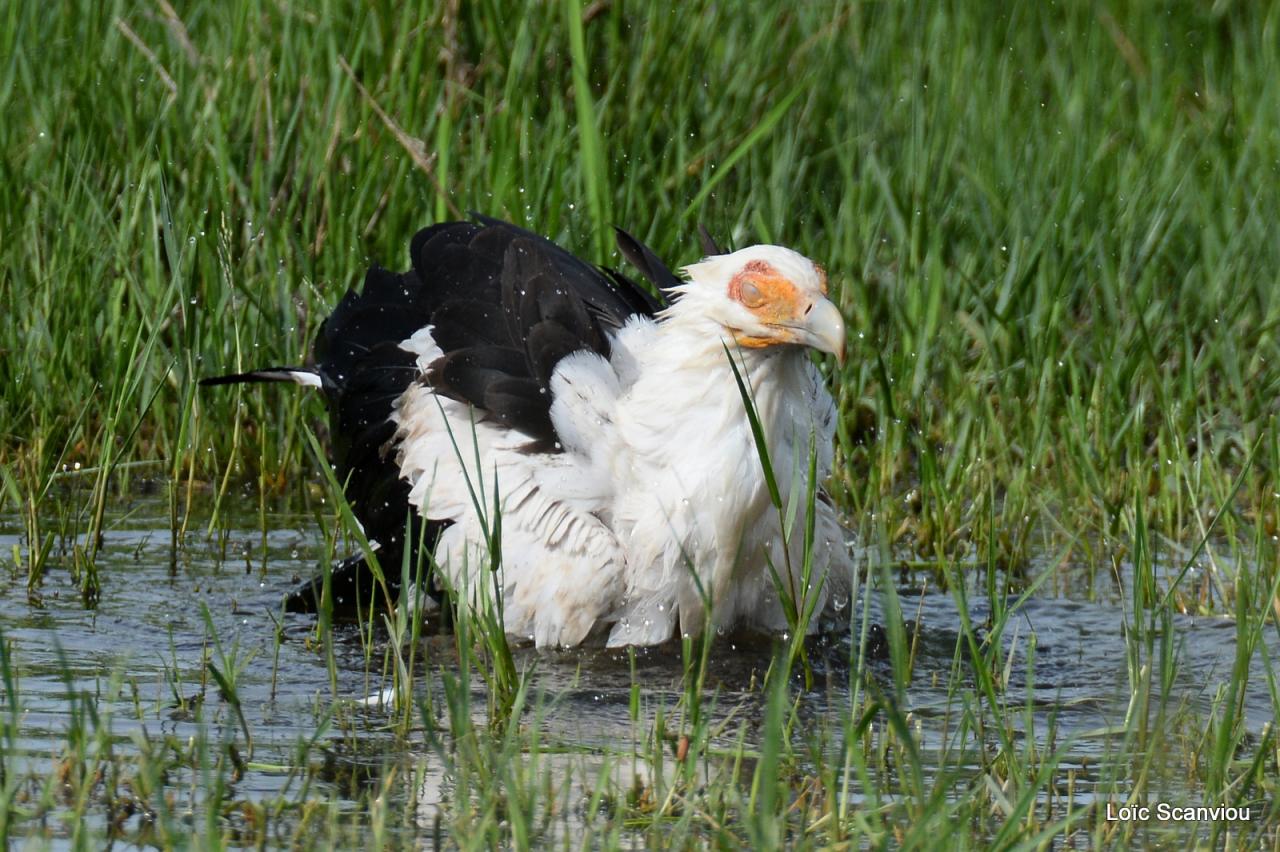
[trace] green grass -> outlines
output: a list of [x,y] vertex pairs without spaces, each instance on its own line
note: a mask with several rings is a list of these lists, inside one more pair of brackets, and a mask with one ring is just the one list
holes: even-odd
[[[598,841],[623,840],[622,824],[653,841],[867,843],[1035,843],[1076,829],[1105,844],[1125,839],[1092,808],[1047,812],[1036,801],[1065,784],[1060,753],[1011,727],[1025,708],[1008,704],[1005,646],[1026,592],[1123,599],[1131,711],[1104,772],[1119,797],[1146,795],[1166,753],[1187,755],[1182,772],[1213,802],[1274,796],[1275,735],[1245,730],[1240,700],[1254,660],[1273,673],[1280,523],[1280,239],[1280,5],[1272,3],[1030,3],[649,4],[644,3],[233,3],[9,3],[0,14],[0,513],[21,528],[5,594],[39,598],[51,572],[66,572],[87,607],[103,594],[101,539],[117,498],[142,479],[167,481],[172,566],[191,531],[224,536],[230,504],[251,502],[265,538],[271,501],[322,482],[304,424],[321,420],[320,403],[302,394],[255,389],[195,392],[198,377],[303,359],[324,315],[372,261],[403,268],[410,236],[421,226],[474,209],[532,227],[597,262],[617,265],[609,228],[625,226],[674,264],[695,260],[699,221],[723,242],[788,244],[824,264],[851,331],[848,363],[833,379],[841,413],[834,493],[875,564],[865,580],[890,613],[913,605],[892,594],[903,564],[966,611],[978,596],[991,606],[957,641],[949,730],[984,738],[977,773],[967,751],[922,752],[907,696],[919,639],[894,618],[887,623],[888,679],[864,665],[865,642],[854,642],[849,708],[816,733],[825,750],[797,735],[797,696],[783,689],[759,695],[760,726],[701,780],[627,794],[599,789],[600,800],[632,802]],[[516,708],[542,702],[506,663],[495,672],[463,641],[453,678],[502,676],[506,724],[472,732],[461,686],[448,701],[449,759],[476,795],[440,828],[518,844],[559,794],[537,786],[540,745]],[[1180,612],[1232,618],[1240,657],[1206,710],[1168,703],[1180,660],[1171,620]],[[380,663],[395,683],[414,682],[416,641]],[[695,710],[690,765],[709,766],[708,716]],[[389,819],[370,796],[367,823],[323,816],[338,838]],[[690,648],[690,711],[704,698],[705,649]],[[97,723],[86,717],[70,757],[90,760]],[[661,761],[664,745],[649,708],[646,760]],[[402,606],[386,623],[392,636],[417,637]],[[868,636],[867,597],[851,606],[855,638]],[[26,780],[2,774],[5,802],[31,793]],[[125,763],[161,779],[145,744]],[[20,664],[2,657],[6,690],[20,690]],[[18,737],[14,698],[0,724]],[[224,837],[228,823],[212,821],[202,839]],[[778,665],[789,666],[804,649],[793,642]],[[512,821],[517,796],[532,822]],[[225,755],[214,736],[202,760]]]
[[[278,490],[311,468],[298,421],[316,409],[291,394],[193,394],[193,379],[223,370],[303,360],[320,319],[372,260],[403,267],[408,237],[423,224],[473,208],[528,224],[601,263],[621,262],[606,248],[611,224],[629,227],[675,263],[696,258],[695,223],[736,244],[768,239],[797,247],[828,266],[853,333],[849,364],[840,378],[843,501],[856,513],[891,513],[894,529],[928,558],[973,546],[975,494],[994,486],[1001,494],[1003,556],[1017,563],[1045,512],[1086,541],[1113,535],[1136,487],[1152,494],[1150,523],[1179,541],[1193,537],[1259,442],[1275,444],[1274,400],[1280,388],[1276,339],[1278,103],[1274,8],[1176,6],[1163,16],[1077,4],[992,17],[938,4],[762,5],[721,17],[692,5],[661,14],[629,3],[605,6],[579,27],[579,9],[470,4],[458,12],[322,4],[310,9],[248,3],[198,5],[171,22],[159,6],[96,5],[59,15],[21,4],[6,12],[0,141],[0,286],[7,309],[0,319],[0,455],[33,486],[69,462],[111,471],[128,462],[159,462],[176,476],[258,478],[263,490]],[[1277,474],[1268,451],[1255,456],[1236,503],[1256,515]],[[1242,532],[1234,515],[1221,532]]]

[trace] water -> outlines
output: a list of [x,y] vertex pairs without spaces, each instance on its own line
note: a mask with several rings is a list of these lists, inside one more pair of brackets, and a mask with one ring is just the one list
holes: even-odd
[[[209,663],[231,675],[253,740],[252,760],[233,782],[232,802],[295,802],[268,834],[269,842],[289,842],[298,820],[296,801],[319,801],[360,830],[369,820],[369,792],[384,787],[393,811],[411,815],[393,829],[416,842],[432,842],[456,790],[421,722],[398,736],[388,710],[369,701],[387,686],[381,637],[369,652],[354,625],[337,628],[332,671],[316,635],[314,617],[280,612],[280,598],[300,577],[310,576],[325,552],[311,512],[273,511],[265,538],[255,516],[232,518],[233,532],[210,539],[194,520],[173,561],[166,499],[145,495],[115,505],[99,561],[102,593],[95,609],[85,608],[64,560],[55,557],[35,598],[8,558],[0,580],[0,624],[18,675],[21,715],[8,766],[41,776],[57,771],[70,737],[91,707],[109,731],[113,750],[127,759],[147,752],[143,743],[170,742],[176,751],[207,741],[218,756],[230,742],[248,759],[239,721],[209,673]],[[1097,785],[1123,771],[1112,761],[1130,706],[1124,608],[1104,593],[1098,601],[1034,596],[1019,609],[1001,638],[1012,659],[1002,693],[1014,734],[1044,747],[1065,747],[1063,766],[1076,769],[1074,801],[1087,804]],[[586,802],[600,773],[611,774],[620,789],[659,769],[626,756],[652,731],[655,713],[675,714],[684,688],[680,648],[638,649],[633,662],[643,696],[640,723],[631,719],[632,659],[628,652],[592,649],[552,652],[516,651],[519,666],[535,665],[541,708],[530,717],[546,750],[533,768],[572,786],[567,800]],[[957,734],[958,705],[952,677],[970,678],[968,666],[956,665],[960,620],[955,600],[920,581],[897,589],[916,655],[904,706],[923,754],[940,756],[963,746],[978,772],[977,737]],[[1237,642],[1235,621],[1214,617],[1177,617],[1173,621],[1177,651],[1170,706],[1207,719],[1231,673]],[[705,692],[715,721],[729,720],[712,744],[729,751],[763,716],[760,685],[770,662],[769,643],[730,636],[717,640]],[[810,643],[817,681],[801,700],[803,717],[838,731],[851,706],[850,670],[866,600],[854,600],[842,613],[856,624]],[[447,729],[440,671],[456,673],[457,655],[451,636],[428,636],[417,653],[420,689],[432,695],[432,718]],[[198,825],[206,817],[200,765],[179,760],[168,784],[175,811]],[[1275,719],[1262,662],[1256,654],[1241,702],[1246,728],[1256,736]],[[869,663],[874,681],[888,687],[892,676],[884,651],[878,594],[865,612],[873,634]],[[1195,802],[1195,788],[1173,760],[1165,767],[1169,796]],[[0,554],[23,546],[18,519],[0,517]],[[121,836],[146,843],[145,819],[124,820]],[[985,622],[989,607],[981,593],[969,592],[973,623]],[[473,705],[478,718],[485,707],[481,680],[473,677]],[[89,808],[88,823],[105,832],[109,817]],[[72,829],[55,824],[48,836],[64,842]],[[582,814],[562,814],[564,837]],[[1265,639],[1272,660],[1280,651],[1273,631]],[[220,815],[223,828],[239,819],[233,811]],[[1034,636],[1034,667],[1026,666]]]

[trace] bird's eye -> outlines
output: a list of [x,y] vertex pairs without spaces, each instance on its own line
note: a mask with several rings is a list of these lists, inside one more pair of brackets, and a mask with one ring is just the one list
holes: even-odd
[[740,284],[739,299],[742,304],[749,308],[758,308],[764,303],[765,298],[759,287],[752,280],[745,280]]

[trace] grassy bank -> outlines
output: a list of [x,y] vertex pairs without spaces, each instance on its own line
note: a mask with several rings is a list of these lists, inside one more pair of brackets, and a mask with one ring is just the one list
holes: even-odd
[[[1069,529],[1110,533],[1136,490],[1153,496],[1151,521],[1180,539],[1194,532],[1247,466],[1237,505],[1257,515],[1276,475],[1277,299],[1280,133],[1275,8],[1262,4],[1176,5],[1160,15],[1080,4],[988,15],[965,4],[751,5],[740,11],[616,4],[408,7],[200,3],[172,17],[167,5],[91,4],[58,15],[23,3],[5,11],[0,146],[0,292],[7,307],[0,319],[0,450],[6,463],[38,475],[60,462],[153,462],[211,480],[228,468],[276,489],[309,469],[293,394],[192,394],[193,379],[224,370],[304,359],[318,321],[371,261],[404,266],[408,237],[426,223],[475,209],[528,224],[602,263],[619,263],[608,242],[612,223],[629,227],[675,263],[695,259],[695,222],[738,244],[767,239],[798,247],[829,267],[854,333],[848,368],[840,378],[847,506],[894,514],[932,555],[971,534],[973,496],[990,488],[1009,497],[1011,548],[1047,509]],[[579,52],[566,22],[585,16]]]
[[[1256,795],[1265,768],[1274,775],[1274,737],[1247,732],[1233,703],[1263,636],[1273,636],[1280,526],[1280,345],[1280,191],[1280,5],[1261,3],[1088,4],[855,3],[668,5],[636,3],[236,3],[8,4],[0,18],[0,509],[22,532],[10,571],[34,589],[64,567],[86,602],[99,597],[98,542],[114,501],[140,480],[172,480],[168,513],[174,543],[224,509],[226,495],[258,505],[264,530],[269,500],[319,481],[302,423],[321,418],[318,401],[280,389],[195,392],[199,376],[302,360],[325,313],[372,261],[401,268],[414,230],[473,209],[528,225],[599,263],[618,264],[609,227],[625,226],[675,264],[696,260],[696,223],[738,246],[765,240],[793,246],[826,266],[852,332],[848,363],[833,380],[841,406],[836,496],[879,567],[868,581],[891,590],[889,567],[917,569],[930,588],[979,591],[994,603],[957,652],[957,713],[997,744],[978,764],[920,752],[893,692],[910,681],[909,655],[895,644],[886,694],[866,697],[868,668],[851,665],[852,710],[831,722],[841,758],[753,728],[743,742],[774,742],[709,785],[719,803],[619,813],[664,837],[763,842],[784,835],[826,844],[929,837],[946,825],[963,837],[1029,841],[1067,830],[1030,807],[1066,780],[1060,761],[999,732],[1008,717],[1000,630],[1003,593],[1029,587],[1123,603],[1134,710],[1119,743],[1114,789],[1129,796],[1165,743],[1159,739],[1201,724],[1194,785],[1216,801]],[[1199,715],[1163,714],[1174,652],[1160,643],[1178,613],[1232,616],[1245,657],[1227,681],[1236,689]],[[508,748],[508,767],[530,752],[517,729],[507,737],[480,738],[463,776]],[[796,724],[788,695],[758,695],[764,727]],[[477,818],[494,839],[511,839],[506,800]],[[785,799],[793,809],[771,825],[737,821]],[[1079,818],[1099,841],[1111,832],[1088,808]],[[867,812],[847,806],[849,783],[871,799]],[[495,775],[471,789],[496,794]]]

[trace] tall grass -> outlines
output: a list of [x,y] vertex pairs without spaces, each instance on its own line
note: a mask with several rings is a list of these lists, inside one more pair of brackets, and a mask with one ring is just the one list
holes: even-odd
[[[268,499],[315,479],[336,495],[308,429],[320,405],[302,393],[193,391],[199,376],[304,359],[321,320],[371,261],[401,267],[415,229],[474,209],[531,226],[596,262],[616,265],[607,226],[627,227],[674,264],[695,260],[697,222],[728,243],[781,242],[823,262],[852,332],[846,365],[829,376],[839,401],[837,472],[829,486],[869,555],[861,596],[848,601],[847,707],[814,726],[796,679],[772,676],[739,727],[721,720],[713,635],[686,644],[679,704],[632,685],[635,742],[601,757],[651,770],[631,787],[598,775],[582,825],[589,841],[735,845],[1134,844],[1187,840],[1175,831],[1107,822],[1099,805],[1167,794],[1171,775],[1211,803],[1253,803],[1257,816],[1275,821],[1275,734],[1245,726],[1242,695],[1259,670],[1278,708],[1274,661],[1280,437],[1276,419],[1280,192],[1280,5],[1259,3],[1086,4],[844,3],[827,4],[471,3],[87,3],[10,3],[0,13],[0,509],[22,529],[9,569],[36,603],[51,571],[70,571],[85,605],[103,595],[100,542],[116,497],[141,478],[167,477],[172,571],[188,530],[225,531],[224,508],[251,484],[265,541]],[[371,686],[393,685],[399,737],[426,739],[457,781],[459,797],[426,832],[520,845],[548,838],[569,794],[540,780],[560,748],[539,733],[555,704],[523,673],[490,612],[464,622],[453,665],[427,660],[415,609],[404,596],[360,627]],[[115,744],[93,701],[74,696],[62,774],[31,772],[14,757],[24,672],[0,637],[4,697],[0,829],[30,831],[51,813],[105,812],[127,800],[150,820],[141,842],[182,843],[191,827],[166,795],[175,770],[199,772],[208,807],[196,843],[266,842],[231,811],[253,723],[237,711],[234,653],[208,661],[234,722],[223,737]],[[1035,678],[1037,648],[1018,615],[1030,594],[1123,598],[1128,708],[1101,764],[1086,766],[1008,683],[1015,669]],[[313,794],[307,765],[326,725],[287,770],[309,780],[280,801],[244,812],[284,820],[280,843],[321,827],[333,843],[379,841],[418,817],[390,779],[361,801],[368,821],[352,823]],[[912,694],[922,640],[896,581],[904,570],[952,598],[961,617],[936,746],[925,747]],[[1175,701],[1182,614],[1232,618],[1238,655],[1204,708]],[[803,640],[803,602],[774,672],[801,661],[819,690],[824,672]],[[1204,829],[1209,845],[1275,839],[1257,824]],[[337,693],[333,626],[323,617],[317,629]],[[494,682],[483,712],[472,711],[472,672]],[[349,523],[340,505],[326,521],[334,549]],[[385,571],[425,571],[420,554]],[[1092,799],[1072,798],[1088,775]]]
[[[984,481],[1000,483],[1002,558],[1023,559],[1031,532],[1049,517],[1093,541],[1113,534],[1135,482],[1152,492],[1150,524],[1179,541],[1194,535],[1268,427],[1277,390],[1275,192],[1275,7],[1176,5],[1159,18],[1137,8],[1026,7],[986,16],[953,4],[749,5],[739,12],[690,7],[465,5],[197,5],[171,16],[160,6],[119,2],[44,13],[27,4],[6,12],[0,205],[1,348],[15,354],[0,365],[0,454],[11,465],[25,454],[87,466],[164,458],[185,477],[254,476],[270,492],[309,468],[300,397],[283,394],[190,394],[192,379],[222,370],[303,360],[320,319],[371,260],[403,266],[408,238],[419,226],[469,208],[509,217],[606,264],[619,262],[604,242],[609,224],[627,226],[675,263],[695,258],[694,223],[734,243],[777,240],[818,258],[830,271],[853,332],[848,366],[834,379],[841,390],[842,499],[852,511],[891,513],[894,536],[930,557],[974,546],[974,490]],[[1243,482],[1236,505],[1248,512],[1277,474],[1265,456]],[[46,62],[46,52],[87,44],[74,61]]]

